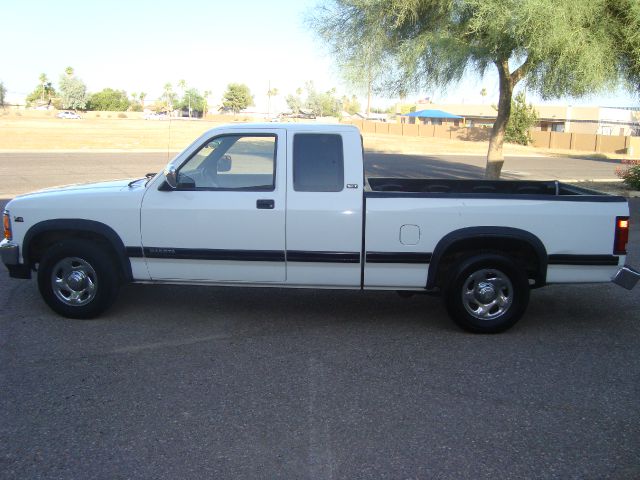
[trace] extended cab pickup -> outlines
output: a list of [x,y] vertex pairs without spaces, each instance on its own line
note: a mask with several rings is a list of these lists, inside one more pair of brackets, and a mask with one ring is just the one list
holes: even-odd
[[222,126],[204,134],[171,161],[164,172],[146,178],[49,189],[17,197],[8,203],[4,216],[5,239],[0,246],[2,258],[12,277],[28,278],[37,270],[39,290],[47,304],[55,311],[70,318],[91,318],[103,312],[115,299],[119,286],[127,282],[397,290],[401,292],[441,292],[451,317],[462,327],[475,332],[496,332],[510,327],[525,313],[530,290],[551,283],[615,281],[631,289],[640,275],[625,264],[630,212],[625,198],[600,194],[556,182],[434,180],[417,178],[364,178],[362,139],[354,126],[305,124],[242,125]]

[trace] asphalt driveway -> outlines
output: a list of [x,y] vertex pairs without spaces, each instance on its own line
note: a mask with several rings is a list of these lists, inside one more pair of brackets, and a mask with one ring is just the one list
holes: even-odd
[[[573,479],[632,479],[640,477],[640,290],[628,292],[613,285],[552,286],[533,292],[528,313],[516,327],[502,335],[484,336],[461,332],[449,321],[439,299],[425,296],[402,299],[392,292],[367,292],[153,286],[124,287],[116,306],[99,320],[73,321],[56,316],[40,301],[34,281],[11,280],[3,270],[0,277],[0,468],[5,479],[50,478],[304,478]],[[629,261],[640,267],[640,201],[632,199],[633,225]]]

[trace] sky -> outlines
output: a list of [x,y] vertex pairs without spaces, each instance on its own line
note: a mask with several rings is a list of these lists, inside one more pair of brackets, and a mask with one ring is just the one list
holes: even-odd
[[[287,110],[284,98],[311,79],[318,90],[324,91],[335,87],[339,94],[357,94],[364,106],[365,96],[341,82],[340,75],[324,47],[304,24],[304,16],[318,0],[207,0],[82,0],[0,0],[1,19],[0,40],[3,49],[0,61],[0,79],[7,89],[9,101],[20,102],[37,86],[39,74],[45,73],[55,86],[67,66],[73,67],[76,75],[84,81],[91,93],[107,87],[132,92],[147,92],[147,102],[160,96],[165,83],[171,82],[176,90],[178,81],[184,79],[189,87],[212,91],[210,103],[218,103],[228,84],[234,82],[247,84],[255,98],[255,111],[266,111],[268,86],[278,89],[279,95],[272,100],[272,111]],[[445,90],[416,92],[408,97],[408,102],[427,97],[438,103],[498,103],[498,76],[490,72],[483,80],[470,74],[458,84]],[[578,105],[585,104],[605,106],[640,106],[640,100],[619,89],[580,99],[561,99],[545,103]],[[398,100],[377,96],[372,104],[383,109]],[[537,104],[542,101],[531,93],[527,99]],[[479,93],[485,87],[489,95],[484,99]]]

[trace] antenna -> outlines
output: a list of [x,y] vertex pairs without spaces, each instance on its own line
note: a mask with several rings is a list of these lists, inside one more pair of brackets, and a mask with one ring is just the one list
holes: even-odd
[[170,153],[171,133],[171,112],[169,112],[169,118],[168,135],[167,154],[167,164],[170,160]]

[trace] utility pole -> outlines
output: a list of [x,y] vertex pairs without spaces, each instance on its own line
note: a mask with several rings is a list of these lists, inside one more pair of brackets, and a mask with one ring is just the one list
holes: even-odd
[[269,79],[268,84],[268,93],[267,91],[268,99],[268,115],[266,116],[270,117],[270,113],[271,97],[271,83]]

